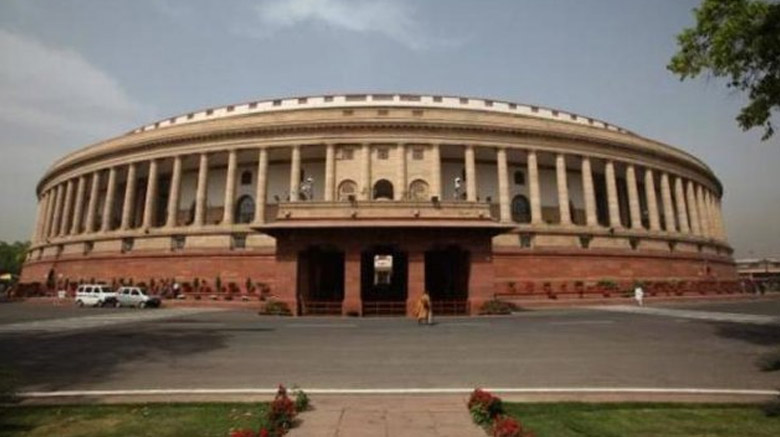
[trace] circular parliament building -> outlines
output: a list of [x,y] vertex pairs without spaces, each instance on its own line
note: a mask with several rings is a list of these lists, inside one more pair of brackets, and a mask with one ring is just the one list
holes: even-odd
[[549,108],[485,99],[431,95],[383,94],[348,94],[301,97],[244,103],[208,109],[164,119],[71,153],[54,163],[37,185],[38,215],[21,281],[27,288],[73,290],[78,283],[141,284],[168,292],[172,283],[181,300],[277,300],[286,303],[294,314],[410,314],[425,289],[430,293],[435,313],[478,314],[483,303],[496,298],[514,301],[620,297],[640,280],[649,296],[736,292],[737,276],[721,214],[722,185],[707,165],[692,155],[601,120]]

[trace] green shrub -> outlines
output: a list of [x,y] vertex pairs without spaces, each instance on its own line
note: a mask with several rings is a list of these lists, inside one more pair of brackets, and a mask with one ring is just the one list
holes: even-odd
[[280,301],[271,301],[266,304],[264,313],[270,315],[282,315],[286,316],[293,315],[287,303]]
[[517,309],[517,306],[509,302],[502,301],[497,299],[493,299],[483,303],[480,309],[480,314],[485,315],[506,315]]
[[310,406],[310,400],[307,394],[301,389],[295,386],[293,390],[294,399],[294,403],[296,411],[300,413],[301,412],[309,410]]

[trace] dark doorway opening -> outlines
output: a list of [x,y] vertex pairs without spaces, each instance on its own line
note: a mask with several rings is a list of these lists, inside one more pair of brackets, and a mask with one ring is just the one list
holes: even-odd
[[458,246],[447,246],[445,247],[437,247],[425,252],[425,287],[431,298],[434,315],[468,314],[468,289],[470,269],[470,253]]
[[376,246],[361,252],[361,297],[364,316],[377,315],[406,315],[407,287],[407,254],[394,246]]
[[342,311],[342,304],[344,297],[344,274],[345,260],[343,252],[334,247],[326,246],[313,246],[298,254],[298,313],[302,315],[319,315],[323,314],[340,315]]

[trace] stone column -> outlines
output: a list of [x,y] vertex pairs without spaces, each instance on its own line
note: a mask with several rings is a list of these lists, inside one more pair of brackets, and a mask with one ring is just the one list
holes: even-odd
[[652,170],[647,168],[644,175],[646,200],[648,208],[650,231],[660,231],[660,219],[656,195],[654,177]]
[[324,201],[329,202],[334,201],[335,197],[335,145],[329,142],[326,146],[325,178],[324,187]]
[[565,157],[561,152],[556,155],[556,170],[557,186],[559,210],[560,220],[560,224],[567,226],[572,224],[571,217],[571,212],[569,206],[569,199],[567,179]]
[[714,207],[715,207],[716,216],[718,217],[718,221],[720,233],[720,236],[723,241],[727,240],[727,234],[724,220],[722,212],[722,203],[721,198],[716,198]]
[[196,197],[196,207],[194,221],[194,226],[203,226],[206,221],[207,194],[208,176],[208,171],[209,159],[208,154],[202,152],[200,158],[198,179]]
[[101,232],[107,232],[111,230],[111,225],[113,209],[113,205],[115,200],[116,182],[116,168],[112,167],[109,171],[108,183],[105,201],[103,209],[103,219],[101,228]]
[[720,227],[721,239],[725,242],[728,238],[727,231],[725,227],[725,221],[723,215],[722,202],[722,198],[717,198],[715,207],[716,209],[716,214],[717,214]]
[[417,250],[411,250],[408,254],[407,266],[408,286],[406,306],[406,312],[407,316],[414,316],[417,305],[425,290],[425,259],[424,252]]
[[47,214],[47,218],[45,234],[45,238],[50,238],[52,233],[54,218],[54,212],[56,207],[57,193],[56,186],[48,191],[49,198],[49,202]]
[[605,172],[608,201],[609,219],[610,226],[613,228],[623,228],[622,224],[620,220],[620,213],[618,200],[617,187],[614,165],[613,161],[607,160],[605,166]]
[[134,215],[133,206],[135,202],[136,180],[136,164],[131,162],[128,166],[125,192],[120,229],[124,231],[130,229],[133,224],[131,219]]
[[719,239],[721,238],[720,226],[716,210],[715,209],[715,197],[712,192],[708,191],[707,196],[708,204],[707,202],[709,218],[711,218],[712,234],[713,237]]
[[505,148],[501,147],[497,149],[497,162],[498,192],[500,211],[500,222],[508,223],[512,221],[510,204],[509,181],[507,157],[507,152]]
[[407,191],[408,191],[407,182],[407,178],[406,145],[403,143],[398,143],[397,146],[398,159],[397,164],[398,164],[397,171],[397,188],[395,191],[395,200],[408,200]]
[[685,197],[682,178],[676,176],[675,183],[675,198],[677,206],[679,230],[681,233],[690,234],[691,232],[687,213]]
[[361,280],[361,254],[358,248],[349,247],[345,252],[344,295],[342,310],[343,315],[355,314],[362,315]]
[[178,224],[177,222],[179,206],[182,169],[182,156],[175,156],[173,160],[173,165],[171,181],[169,191],[167,210],[167,215],[165,227],[170,228],[176,227]]
[[36,211],[36,215],[35,224],[32,236],[30,241],[34,244],[38,242],[40,234],[41,222],[43,221],[41,220],[43,213],[45,201],[45,198],[42,196],[38,198]]
[[626,179],[628,191],[629,205],[631,224],[631,229],[642,229],[640,205],[638,193],[635,169],[633,165],[629,164],[626,170]]
[[289,200],[291,202],[295,202],[299,200],[300,189],[301,163],[301,145],[295,145],[292,147],[291,158],[290,183]]
[[154,226],[153,222],[156,215],[157,193],[158,165],[157,159],[152,159],[149,165],[149,169],[143,218],[143,229],[148,229]]
[[260,224],[265,223],[265,217],[267,190],[267,179],[268,157],[268,153],[266,148],[261,148],[259,151],[256,184],[255,223]]
[[687,199],[688,211],[690,215],[690,221],[693,234],[700,236],[702,235],[702,231],[700,225],[700,221],[698,211],[698,207],[695,194],[695,189],[694,185],[692,181],[687,181]]
[[60,227],[58,235],[60,236],[64,236],[68,235],[69,228],[71,219],[74,189],[73,180],[69,180],[66,185],[66,191],[64,203],[63,207]]
[[48,206],[48,196],[46,193],[42,193],[40,199],[39,206],[39,210],[37,224],[35,231],[35,237],[34,241],[37,243],[45,240],[45,231],[46,217]]
[[432,178],[430,186],[432,198],[435,196],[442,200],[441,179],[440,144],[436,143],[431,145],[431,172]]
[[54,210],[53,215],[51,228],[49,234],[52,237],[56,237],[59,235],[59,231],[61,218],[61,213],[64,194],[64,186],[60,183],[56,188],[56,193]]
[[40,197],[39,206],[36,223],[35,233],[33,241],[37,243],[44,239],[44,233],[46,211],[48,202],[48,197],[46,193],[42,193]]
[[665,224],[665,231],[670,232],[676,232],[675,219],[673,207],[671,190],[668,173],[662,171],[661,176],[661,190],[663,209]]
[[702,236],[711,237],[710,225],[706,207],[705,202],[704,191],[701,185],[696,185],[694,190],[694,194],[696,199],[696,204],[698,208],[699,219],[700,223],[700,228]]
[[477,187],[475,161],[475,151],[473,145],[466,145],[464,153],[466,180],[466,187],[467,201],[474,202],[477,200]]
[[583,155],[582,160],[582,168],[581,172],[583,189],[583,195],[585,207],[586,219],[586,225],[590,227],[598,227],[598,220],[596,212],[596,207],[595,194],[593,182],[591,161],[589,157]]
[[97,204],[101,176],[99,171],[93,172],[89,199],[87,209],[85,228],[85,233],[92,233],[96,231],[95,226],[96,222]]
[[541,202],[537,159],[536,150],[529,150],[527,156],[527,168],[529,183],[529,189],[531,212],[531,223],[535,225],[543,224],[542,215]]
[[78,180],[76,191],[76,195],[74,209],[74,217],[71,226],[70,230],[70,234],[73,235],[79,234],[81,230],[83,210],[84,208],[84,198],[86,183],[85,176],[80,176]]
[[57,193],[58,195],[57,187],[54,187],[49,190],[50,200],[47,222],[45,236],[46,234],[46,238],[51,238],[54,225],[54,214],[56,209],[57,199]]
[[44,211],[43,222],[40,236],[40,240],[44,241],[49,238],[49,234],[51,219],[51,214],[53,210],[53,199],[52,192],[53,191],[49,190],[44,193],[45,201],[45,207]]
[[226,178],[225,195],[223,205],[224,204],[222,225],[232,225],[234,221],[235,190],[236,184],[237,162],[237,150],[230,150],[228,153],[228,164]]
[[361,147],[361,156],[360,179],[360,193],[359,200],[369,200],[372,198],[371,179],[371,149],[369,143],[363,143]]

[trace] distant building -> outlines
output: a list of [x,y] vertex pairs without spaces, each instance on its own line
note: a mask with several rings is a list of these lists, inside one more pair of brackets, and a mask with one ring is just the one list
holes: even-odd
[[742,259],[736,260],[737,269],[738,273],[741,278],[751,278],[755,280],[762,280],[780,283],[780,259],[772,258],[765,258],[761,259]]
[[483,302],[503,293],[521,299],[545,299],[577,291],[581,297],[602,282],[671,281],[725,288],[737,278],[721,214],[722,184],[703,162],[690,154],[594,118],[542,107],[468,97],[392,94],[352,94],[302,97],[234,104],[168,118],[69,154],[53,164],[37,185],[38,216],[21,282],[28,284],[89,280],[181,283],[184,295],[251,296],[264,289],[302,315],[323,312],[346,314],[406,313],[427,288],[437,311],[476,312]]

